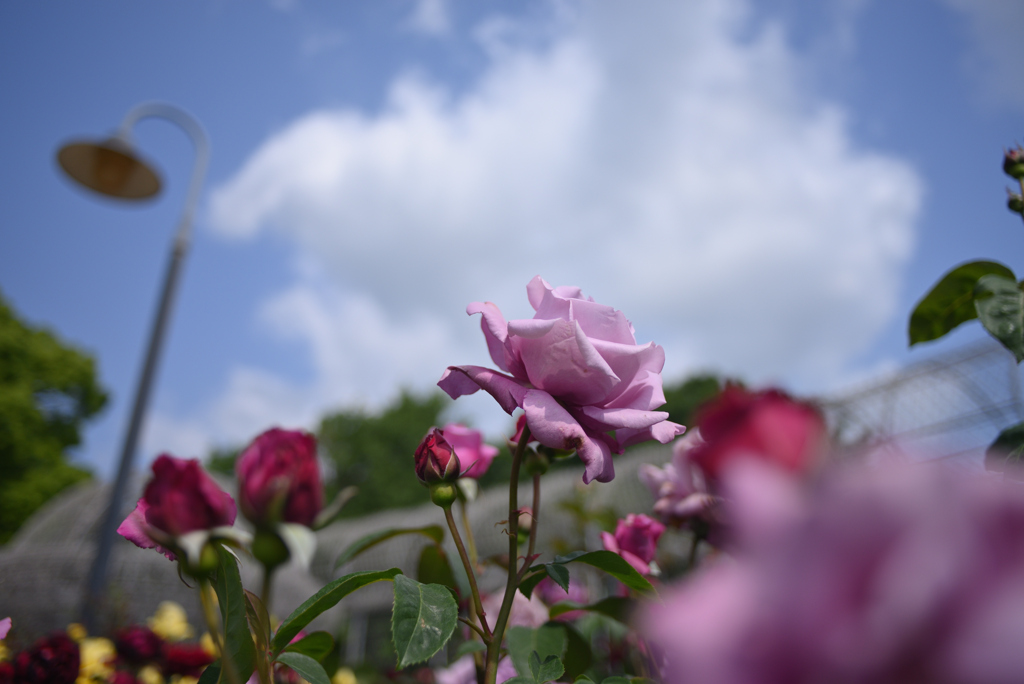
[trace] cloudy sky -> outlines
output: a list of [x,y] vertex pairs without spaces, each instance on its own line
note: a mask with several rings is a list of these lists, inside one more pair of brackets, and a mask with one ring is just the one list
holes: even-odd
[[[343,406],[380,406],[404,387],[427,390],[448,364],[489,363],[477,320],[464,315],[469,301],[493,300],[510,319],[531,316],[524,285],[538,273],[553,285],[568,284],[627,313],[641,342],[653,340],[666,349],[668,381],[707,369],[809,393],[836,393],[853,384],[979,335],[968,329],[929,349],[905,350],[905,324],[910,307],[945,270],[969,258],[997,258],[1021,270],[1024,234],[1005,208],[1000,149],[1024,137],[1024,5],[1017,0],[695,0],[474,2],[450,0],[376,0],[372,2],[197,0],[164,4],[120,0],[99,4],[0,4],[0,118],[5,163],[0,170],[0,291],[21,314],[95,354],[114,401],[89,431],[78,459],[107,474],[117,453],[174,223],[182,205],[193,156],[187,137],[165,121],[145,120],[135,130],[136,143],[162,169],[167,191],[155,202],[128,207],[81,192],[60,176],[52,155],[69,138],[107,134],[137,102],[158,98],[187,109],[203,123],[212,141],[212,163],[143,445],[144,459],[162,451],[203,456],[211,446],[240,444],[271,424],[313,427],[323,412]],[[488,397],[461,398],[452,412],[499,436],[508,419]]]

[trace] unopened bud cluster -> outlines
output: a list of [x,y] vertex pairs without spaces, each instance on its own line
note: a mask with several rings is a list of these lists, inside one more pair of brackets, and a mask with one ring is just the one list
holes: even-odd
[[[1006,174],[1018,181],[1021,185],[1022,191],[1024,191],[1024,149],[1019,145],[1004,152],[1003,170]],[[1024,196],[1007,188],[1008,197],[1007,202],[1007,206],[1010,211],[1020,214],[1024,217]]]

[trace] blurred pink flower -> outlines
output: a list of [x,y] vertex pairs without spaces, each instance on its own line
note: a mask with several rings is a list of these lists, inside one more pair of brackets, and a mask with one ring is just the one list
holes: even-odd
[[458,457],[461,472],[460,476],[477,479],[485,474],[498,452],[497,448],[483,442],[482,434],[477,430],[472,429],[460,424],[447,424],[442,431],[443,436],[452,447]]
[[637,345],[632,326],[621,312],[584,298],[578,287],[553,288],[537,275],[527,286],[528,297],[536,313],[533,319],[506,321],[495,304],[475,302],[467,306],[467,314],[482,314],[481,325],[492,360],[503,373],[479,366],[450,366],[437,384],[454,399],[484,389],[510,414],[518,407],[524,409],[529,429],[541,444],[555,449],[576,450],[585,465],[583,480],[608,482],[615,476],[611,453],[621,453],[626,446],[653,439],[666,443],[684,430],[683,426],[667,421],[668,413],[654,410],[665,403],[660,372],[664,365],[664,350],[653,343]]
[[641,574],[646,575],[651,573],[650,564],[656,556],[657,542],[665,530],[665,526],[643,514],[628,514],[626,518],[618,521],[614,535],[602,531],[601,537],[605,549],[618,554],[626,560]]
[[690,452],[702,443],[699,431],[695,430],[676,440],[673,445],[672,460],[662,468],[647,464],[641,465],[638,472],[639,478],[648,488],[656,499],[653,509],[654,513],[666,524],[677,526],[683,525],[695,517],[701,517],[708,513],[716,501],[716,497],[708,493],[702,473],[695,467],[690,457]]
[[754,458],[766,461],[786,471],[796,473],[808,471],[820,456],[826,443],[826,426],[820,412],[809,404],[796,401],[781,391],[772,389],[759,392],[751,392],[735,385],[727,385],[723,392],[699,411],[696,420],[703,442],[693,446],[688,456],[703,472],[713,485],[728,465],[738,458]]
[[[585,586],[574,579],[570,578],[568,591],[565,590],[549,577],[545,577],[538,583],[533,592],[548,606],[553,606],[561,602],[569,601],[583,605],[587,604],[589,600],[589,594]],[[559,615],[553,619],[563,622],[568,622],[587,615],[586,611],[574,610]]]
[[311,526],[323,506],[323,492],[315,438],[307,432],[272,428],[257,436],[238,458],[236,468],[239,484],[239,504],[243,513],[251,522],[261,525],[283,522]]
[[5,639],[12,625],[12,619],[9,617],[0,620],[0,640]]
[[[465,655],[447,667],[434,672],[436,684],[476,684],[476,673],[473,655]],[[516,671],[510,657],[506,656],[499,661],[496,676],[496,684],[501,684],[517,675]]]
[[788,476],[749,460],[730,469],[723,477],[737,534],[734,558],[713,563],[648,611],[642,622],[643,633],[665,653],[665,683],[762,684],[840,682],[847,684],[903,684],[908,682],[993,683],[1021,682],[1024,664],[1019,634],[1024,633],[1024,489],[998,480],[923,465],[900,471],[882,469],[831,473],[805,495]]
[[141,548],[155,548],[173,560],[175,555],[161,545],[189,532],[233,525],[236,515],[236,507],[233,498],[221,489],[202,468],[197,459],[185,460],[162,454],[152,464],[153,475],[136,507],[120,525],[117,532]]
[[[549,618],[547,607],[536,593],[533,593],[529,599],[518,590],[514,597],[508,620],[507,627],[521,626],[535,628],[545,624]],[[488,626],[493,628],[499,612],[503,597],[500,592],[484,597],[482,606],[486,615]]]

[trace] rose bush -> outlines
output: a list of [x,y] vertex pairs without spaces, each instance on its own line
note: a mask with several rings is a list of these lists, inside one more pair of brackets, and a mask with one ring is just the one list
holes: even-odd
[[257,526],[284,522],[312,526],[323,505],[323,492],[315,438],[307,432],[273,428],[259,435],[240,455],[236,465],[239,487],[239,505],[244,515]]
[[665,403],[660,374],[665,362],[663,349],[653,343],[638,346],[631,324],[620,311],[585,298],[578,287],[552,287],[537,275],[527,286],[528,298],[536,313],[532,319],[506,321],[495,304],[475,302],[467,306],[467,314],[482,314],[481,326],[493,362],[504,373],[478,366],[450,366],[437,384],[454,399],[483,389],[493,396],[509,415],[518,407],[524,409],[530,433],[544,446],[577,451],[585,466],[584,481],[609,481],[615,476],[612,455],[632,444],[654,439],[666,444],[685,429],[667,420],[668,413],[654,410]]
[[451,446],[458,457],[461,472],[460,476],[478,479],[486,473],[498,452],[497,448],[483,442],[482,434],[478,431],[459,424],[448,424],[443,428],[442,433],[445,439]]
[[141,548],[155,548],[172,560],[176,558],[175,553],[167,547],[187,533],[232,525],[236,517],[236,506],[233,498],[221,489],[202,468],[197,459],[185,460],[162,454],[152,464],[153,475],[136,507],[119,527],[117,532]]

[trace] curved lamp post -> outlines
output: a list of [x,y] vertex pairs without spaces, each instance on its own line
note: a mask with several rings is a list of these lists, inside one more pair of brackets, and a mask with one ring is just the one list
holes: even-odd
[[124,491],[133,461],[182,265],[191,241],[192,221],[205,175],[209,154],[207,138],[201,126],[191,115],[173,105],[151,102],[138,105],[127,114],[113,137],[100,141],[74,141],[63,146],[57,154],[60,166],[72,179],[98,193],[126,200],[142,200],[156,195],[160,189],[160,181],[155,171],[135,151],[131,141],[131,131],[134,125],[144,118],[162,118],[175,124],[191,138],[195,146],[196,158],[182,216],[173,242],[155,317],[151,329],[142,371],[137,385],[128,426],[124,436],[117,473],[106,510],[97,533],[96,553],[91,566],[82,608],[82,619],[91,633],[96,630],[98,612],[103,603],[108,562],[117,527],[122,518]]

